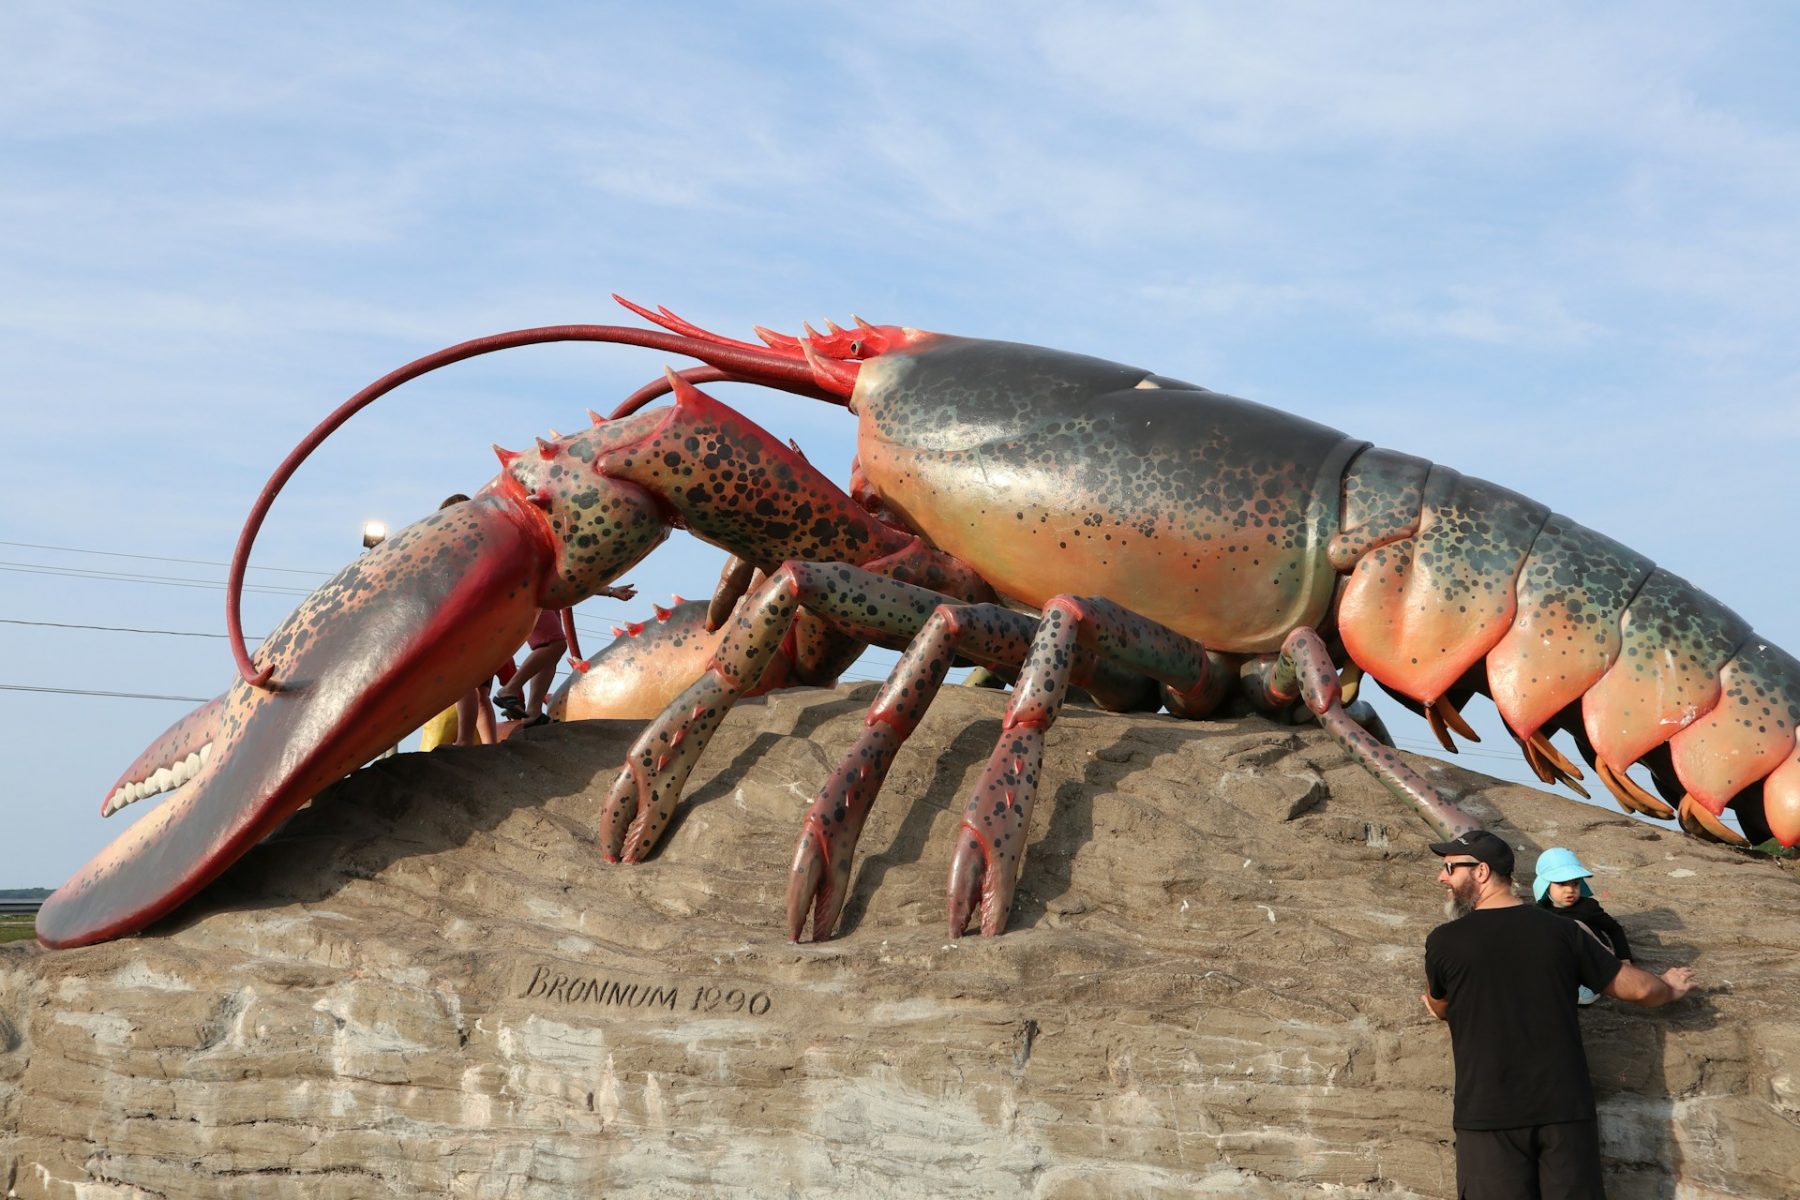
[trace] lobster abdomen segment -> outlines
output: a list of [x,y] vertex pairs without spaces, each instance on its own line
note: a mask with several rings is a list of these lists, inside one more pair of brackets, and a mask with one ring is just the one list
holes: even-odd
[[1434,465],[1423,482],[1421,511],[1414,534],[1373,548],[1355,564],[1339,605],[1339,630],[1348,654],[1379,681],[1428,705],[1440,698],[1497,644],[1511,626],[1516,609],[1516,580],[1532,545],[1550,514],[1548,508],[1496,485]]
[[1658,568],[1647,578],[1625,612],[1620,627],[1620,650],[1616,662],[1583,699],[1584,726],[1596,753],[1611,765],[1621,770],[1712,710],[1722,693],[1720,675],[1751,631],[1747,621],[1678,576]]
[[1517,614],[1513,624],[1486,658],[1492,700],[1511,729],[1527,739],[1564,708],[1580,700],[1606,674],[1618,657],[1621,643],[1620,625],[1633,598],[1655,568],[1650,559],[1554,513],[1540,532],[1520,572],[1517,585]]
[[[1712,708],[1672,737],[1670,748],[1675,769],[1688,793],[1716,815],[1742,790],[1759,780],[1772,776],[1796,752],[1796,729],[1800,727],[1800,664],[1783,650],[1752,636],[1719,673],[1720,696]],[[1773,798],[1765,788],[1765,809]]]

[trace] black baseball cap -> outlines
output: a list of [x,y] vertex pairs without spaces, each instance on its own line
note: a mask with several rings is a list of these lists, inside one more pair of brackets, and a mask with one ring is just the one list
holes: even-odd
[[1514,867],[1514,855],[1512,849],[1503,839],[1486,830],[1471,830],[1450,841],[1430,844],[1429,848],[1436,856],[1443,857],[1453,854],[1465,854],[1488,865],[1498,875],[1511,878]]

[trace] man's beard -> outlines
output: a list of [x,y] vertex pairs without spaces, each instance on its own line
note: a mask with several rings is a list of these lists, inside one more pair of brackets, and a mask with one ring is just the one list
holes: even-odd
[[1472,887],[1455,886],[1449,891],[1444,902],[1444,913],[1448,919],[1459,919],[1468,915],[1475,910],[1477,897],[1476,889]]

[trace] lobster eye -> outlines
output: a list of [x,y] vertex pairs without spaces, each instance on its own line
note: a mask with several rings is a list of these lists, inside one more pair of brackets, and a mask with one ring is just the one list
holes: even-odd
[[849,351],[850,356],[860,358],[862,354],[863,344],[861,340],[855,340],[850,344]]

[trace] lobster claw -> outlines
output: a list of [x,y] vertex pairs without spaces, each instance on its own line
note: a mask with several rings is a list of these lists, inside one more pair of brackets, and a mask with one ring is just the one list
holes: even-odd
[[516,500],[486,493],[473,501],[434,513],[361,556],[311,596],[264,642],[255,659],[275,672],[271,691],[238,680],[223,696],[177,722],[142,755],[106,798],[107,811],[179,782],[155,811],[122,833],[45,902],[37,918],[38,939],[51,948],[88,944],[141,929],[186,901],[322,789],[381,753],[476,684],[523,640],[535,619],[546,574],[554,568],[553,547],[514,512]]
[[724,633],[708,633],[705,628],[706,602],[685,601],[671,609],[660,610],[670,615],[653,625],[632,627],[635,632],[615,627],[615,640],[589,659],[589,671],[571,674],[549,697],[546,709],[553,720],[629,719],[646,720],[656,716],[704,671]]
[[[589,659],[589,671],[573,673],[549,696],[546,709],[553,720],[570,721],[600,719],[648,720],[657,717],[708,669],[726,635],[726,630],[707,631],[709,602],[679,600],[655,623],[633,627],[634,632],[615,627],[615,640]],[[757,684],[741,693],[746,699],[788,685],[792,661],[785,647],[776,652]]]

